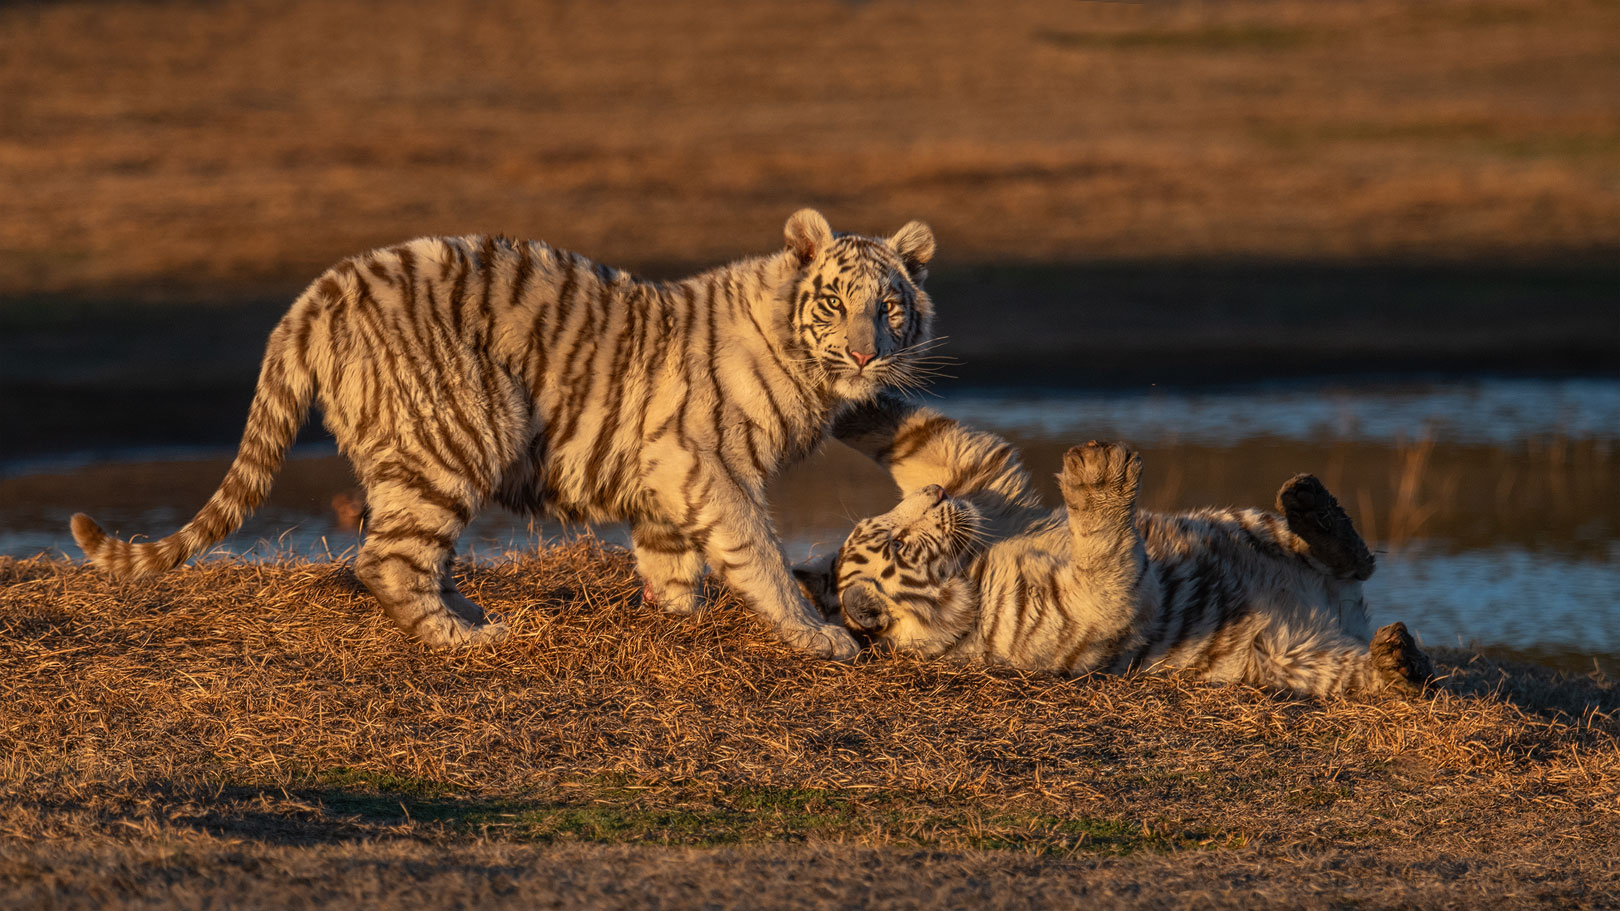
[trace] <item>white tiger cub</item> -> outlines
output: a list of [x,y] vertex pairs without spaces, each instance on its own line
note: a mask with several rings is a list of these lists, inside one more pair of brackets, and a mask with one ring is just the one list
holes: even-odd
[[1068,450],[1060,480],[1066,508],[1052,512],[1040,506],[1010,444],[930,412],[881,401],[845,421],[850,441],[885,463],[907,494],[891,512],[860,522],[835,556],[795,570],[826,613],[871,639],[911,652],[1069,674],[1185,669],[1214,681],[1245,682],[1317,695],[1377,691],[1420,692],[1433,676],[1432,667],[1402,623],[1385,626],[1370,640],[1361,584],[1374,570],[1373,557],[1332,495],[1311,475],[1295,476],[1278,493],[1280,516],[1262,511],[1205,509],[1171,516],[1136,510],[1140,457],[1122,445],[1094,442]]
[[766,506],[765,482],[821,443],[837,410],[886,389],[916,386],[926,374],[934,308],[922,285],[935,243],[928,226],[912,221],[887,239],[834,233],[819,213],[805,208],[785,222],[786,248],[676,281],[652,283],[544,244],[484,236],[425,238],[355,256],[331,268],[304,291],[271,334],[239,453],[214,496],[182,530],[157,542],[133,543],[109,537],[85,514],[72,517],[73,534],[93,563],[119,576],[168,570],[221,540],[261,503],[314,399],[365,489],[371,517],[354,569],[399,627],[431,646],[461,646],[497,639],[506,629],[458,593],[448,570],[456,541],[476,510],[492,500],[516,510],[598,521],[628,520],[648,598],[679,614],[697,611],[700,575],[706,560],[789,643],[834,658],[852,657],[859,647],[842,627],[824,622],[795,586]]

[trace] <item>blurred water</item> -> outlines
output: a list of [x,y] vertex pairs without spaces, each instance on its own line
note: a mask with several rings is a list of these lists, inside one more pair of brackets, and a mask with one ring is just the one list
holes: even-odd
[[1429,551],[1419,547],[1385,558],[1366,587],[1375,626],[1398,620],[1408,623],[1428,644],[1460,646],[1505,646],[1546,656],[1609,655],[1619,651],[1620,607],[1620,542],[1612,542],[1607,560],[1572,559],[1501,548],[1452,553]]
[[1620,384],[1608,379],[1484,379],[1467,383],[1388,384],[1329,387],[1280,384],[1244,390],[1197,392],[1149,389],[1132,394],[1040,393],[979,394],[940,402],[940,408],[972,425],[1015,430],[1025,435],[1070,438],[1078,431],[1146,442],[1169,439],[1214,444],[1261,437],[1299,441],[1346,440],[1377,441],[1411,440],[1426,435],[1452,443],[1506,444],[1541,436],[1611,440],[1620,436]]
[[[969,423],[1002,432],[1015,442],[1054,505],[1052,477],[1067,446],[1090,439],[1127,439],[1144,453],[1143,504],[1160,510],[1216,503],[1269,506],[1278,484],[1299,470],[1316,472],[1338,494],[1380,556],[1380,568],[1367,587],[1376,623],[1403,619],[1428,643],[1510,650],[1569,667],[1620,669],[1620,379],[1485,379],[1463,383],[1269,385],[1217,390],[1148,389],[1137,393],[987,392],[956,394],[930,403]],[[75,457],[0,467],[0,553],[19,557],[47,550],[78,557],[66,524],[73,511],[88,511],[110,529],[159,537],[178,527],[204,502],[228,464],[229,451],[128,452],[120,459]],[[343,557],[357,544],[356,532],[339,528],[330,503],[352,485],[346,466],[329,448],[309,447],[289,461],[268,504],[220,551],[255,556]],[[833,549],[854,520],[892,506],[895,492],[878,468],[836,445],[781,478],[771,493],[790,558]],[[552,523],[530,523],[491,509],[466,532],[460,551],[485,558],[580,531]],[[626,543],[622,527],[593,529],[611,542]]]

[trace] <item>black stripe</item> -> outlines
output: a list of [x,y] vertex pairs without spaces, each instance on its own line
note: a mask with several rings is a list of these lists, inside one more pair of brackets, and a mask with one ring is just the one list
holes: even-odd
[[398,527],[380,528],[374,526],[369,532],[367,538],[368,543],[377,542],[412,540],[425,542],[437,545],[440,549],[448,551],[453,549],[455,542],[455,536],[412,525],[403,525]]
[[[583,267],[579,259],[572,254],[559,252],[560,262],[565,263],[567,272],[563,285],[557,296],[555,321],[546,334],[545,343],[549,349],[554,347],[565,330],[575,305],[578,282],[578,274]],[[564,361],[564,371],[569,366],[569,362]],[[536,317],[538,326],[539,312]]]
[[392,482],[406,486],[421,499],[454,515],[458,521],[464,524],[471,520],[472,512],[471,506],[461,498],[438,488],[420,471],[397,461],[382,464],[373,475],[372,482]]
[[1181,626],[1164,654],[1170,655],[1183,645],[1205,618],[1208,611],[1210,598],[1211,574],[1218,572],[1218,567],[1207,562],[1201,556],[1193,565],[1193,587],[1184,612]]
[[[466,284],[471,266],[459,245],[451,245],[447,243],[447,247],[453,251],[460,267],[451,288],[447,302],[449,311],[447,315],[451,322],[450,331],[451,336],[458,339],[462,337],[462,319],[465,302]],[[444,272],[447,273],[449,264],[447,260]]]
[[[564,418],[555,436],[551,438],[550,444],[553,451],[559,451],[572,439],[579,429],[583,415],[588,408],[595,383],[595,361],[603,347],[590,338],[597,332],[599,315],[605,318],[614,290],[612,286],[604,283],[600,287],[594,306],[587,306],[581,327],[564,361],[566,382],[564,390],[568,397],[564,406]],[[583,352],[589,339],[594,347],[587,357]]]
[[1151,632],[1146,635],[1140,650],[1131,660],[1128,665],[1128,670],[1133,671],[1142,669],[1145,661],[1155,650],[1157,645],[1167,634],[1170,622],[1175,613],[1176,604],[1182,579],[1175,571],[1177,564],[1161,562],[1153,566],[1158,577],[1160,593],[1158,616]]
[[434,570],[430,567],[424,565],[407,555],[396,551],[386,551],[374,556],[375,563],[383,563],[391,560],[403,563],[420,576],[431,578],[435,576]]

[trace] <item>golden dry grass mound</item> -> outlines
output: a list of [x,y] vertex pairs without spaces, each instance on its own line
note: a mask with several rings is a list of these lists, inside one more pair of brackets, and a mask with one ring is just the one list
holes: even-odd
[[706,620],[675,620],[641,607],[629,555],[588,539],[537,554],[462,566],[463,590],[511,623],[516,635],[495,651],[444,656],[404,642],[342,564],[213,561],[131,584],[46,558],[0,562],[0,895],[24,906],[387,906],[818,907],[1039,906],[1221,907],[1390,905],[1605,907],[1620,899],[1619,690],[1611,683],[1441,651],[1448,689],[1416,701],[1315,701],[1173,678],[1069,680],[881,656],[846,665],[817,662],[782,648],[724,591]]

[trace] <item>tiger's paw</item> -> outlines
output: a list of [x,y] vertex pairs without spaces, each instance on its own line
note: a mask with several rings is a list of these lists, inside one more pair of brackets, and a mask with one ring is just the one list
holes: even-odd
[[1129,504],[1134,501],[1139,486],[1141,466],[1140,456],[1123,444],[1092,441],[1083,445],[1070,448],[1065,455],[1063,470],[1059,479],[1065,502],[1073,509],[1087,510],[1110,504]]
[[828,624],[816,626],[778,628],[779,637],[789,645],[809,652],[818,657],[836,661],[850,661],[859,653],[860,647],[851,634],[840,626]]
[[1367,580],[1375,570],[1375,560],[1350,518],[1333,496],[1317,478],[1308,474],[1300,474],[1286,482],[1278,492],[1277,507],[1284,515],[1288,528],[1309,546],[1311,556],[1327,568],[1335,577]]
[[416,631],[417,638],[427,647],[439,651],[459,651],[491,646],[501,642],[510,636],[510,628],[503,622],[470,623],[457,616],[450,616],[446,621],[422,624]]
[[1375,634],[1370,645],[1371,659],[1373,670],[1385,688],[1408,694],[1419,694],[1434,680],[1434,670],[1429,658],[1419,648],[1404,623],[1396,622],[1380,628]]
[[649,583],[644,582],[641,597],[644,605],[657,608],[667,614],[680,616],[697,617],[704,613],[706,606],[698,591],[690,588],[671,591],[661,594]]
[[511,628],[504,622],[490,622],[468,631],[467,647],[477,647],[491,645],[504,641],[511,635]]

